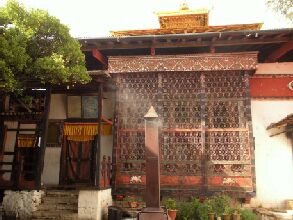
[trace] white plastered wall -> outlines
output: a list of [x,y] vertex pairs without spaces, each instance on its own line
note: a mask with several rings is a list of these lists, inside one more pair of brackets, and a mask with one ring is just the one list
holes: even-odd
[[108,210],[108,206],[112,206],[112,202],[111,189],[108,189],[104,190],[83,190],[79,191],[78,206],[78,215],[79,219],[87,219],[96,220],[107,219]]
[[[44,167],[42,175],[42,183],[46,185],[58,185],[59,183],[60,162],[61,152],[61,146],[59,147],[54,147],[46,148],[44,160]],[[57,119],[61,120],[66,119],[66,95],[64,94],[52,94],[51,97],[50,109],[49,114],[49,120],[52,119]]]
[[293,199],[293,164],[292,160],[293,156],[292,151],[292,144],[285,134],[282,134],[271,137],[266,129],[271,123],[278,122],[289,114],[293,112],[293,101],[276,101],[270,100],[266,101],[262,100],[252,100],[251,104],[253,130],[253,134],[255,138],[255,158],[256,180],[256,198],[252,201],[252,205],[256,206],[271,207],[282,207],[287,199]]

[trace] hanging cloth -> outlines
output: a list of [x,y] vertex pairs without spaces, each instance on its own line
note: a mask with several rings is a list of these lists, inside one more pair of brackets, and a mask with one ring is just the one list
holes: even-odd
[[[94,140],[95,137],[98,133],[98,123],[65,123],[64,126],[64,136],[66,136],[67,140],[76,141],[89,141]],[[111,135],[112,133],[112,126],[107,124],[102,124],[101,129],[101,135]]]
[[17,141],[17,147],[35,147],[36,141],[36,136],[33,134],[18,134]]
[[98,123],[65,123],[64,126],[64,136],[66,136],[67,140],[76,141],[87,141],[94,140],[95,137],[98,133]]

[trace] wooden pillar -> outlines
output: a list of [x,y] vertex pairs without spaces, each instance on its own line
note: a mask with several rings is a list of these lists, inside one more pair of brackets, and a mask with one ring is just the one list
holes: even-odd
[[41,188],[41,177],[44,165],[44,159],[46,146],[47,140],[48,120],[50,108],[51,96],[51,90],[52,90],[50,86],[49,85],[46,89],[45,105],[44,114],[41,126],[41,140],[40,147],[38,155],[38,160],[36,174],[36,184],[37,188]]
[[95,165],[94,170],[95,176],[94,185],[99,187],[98,188],[102,187],[100,185],[100,167],[101,144],[101,131],[102,113],[102,108],[103,90],[103,85],[101,82],[99,85],[99,91],[98,110],[98,131],[97,144],[95,147]]
[[146,159],[146,206],[152,208],[160,208],[160,174],[159,151],[159,147],[158,124],[158,116],[156,112],[152,106],[144,117],[145,119],[145,137]]
[[138,218],[136,219],[143,220],[147,220],[151,219],[158,220],[167,220],[168,218],[166,213],[164,213],[164,210],[160,208],[160,168],[159,145],[159,130],[158,132],[159,127],[158,116],[156,112],[152,106],[144,117],[145,119],[145,137],[146,159],[146,207],[142,211],[138,213]]

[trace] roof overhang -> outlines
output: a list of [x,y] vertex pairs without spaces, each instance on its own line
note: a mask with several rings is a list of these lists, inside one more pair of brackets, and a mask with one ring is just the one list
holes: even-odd
[[270,136],[274,136],[279,134],[293,132],[293,113],[292,113],[281,120],[275,123],[270,124],[267,128],[267,129],[270,134]]
[[254,30],[232,31],[218,32],[198,33],[176,34],[154,35],[126,36],[113,37],[95,38],[82,38],[78,39],[82,46],[82,50],[86,51],[90,51],[97,48],[100,50],[119,49],[127,49],[150,48],[152,47],[157,48],[180,48],[189,47],[222,46],[245,45],[268,44],[289,42],[287,41],[293,40],[293,27],[288,29],[268,30]]

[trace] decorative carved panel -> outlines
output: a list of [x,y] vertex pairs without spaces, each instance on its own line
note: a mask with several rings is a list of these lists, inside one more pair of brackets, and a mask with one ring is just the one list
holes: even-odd
[[[115,150],[117,171],[116,176],[116,190],[131,190],[133,183],[126,183],[133,176],[139,175],[144,177],[145,167],[144,126],[144,115],[152,104],[155,108],[161,121],[160,142],[161,170],[161,190],[182,190],[187,188],[195,190],[222,190],[244,192],[253,191],[252,174],[253,166],[252,162],[253,154],[251,146],[250,125],[250,110],[248,92],[248,75],[243,71],[217,71],[215,72],[173,72],[127,73],[114,75],[118,87],[118,100],[116,116],[116,122],[117,136]],[[138,186],[143,188],[143,182]]]
[[257,62],[257,52],[252,52],[250,53],[224,54],[211,54],[199,55],[195,54],[191,55],[183,55],[177,56],[169,55],[159,56],[161,55],[153,56],[133,56],[113,57],[109,57],[109,66],[108,68],[110,73],[116,73],[139,72],[154,72],[167,71],[171,72],[182,71],[209,71],[232,70],[255,70]]

